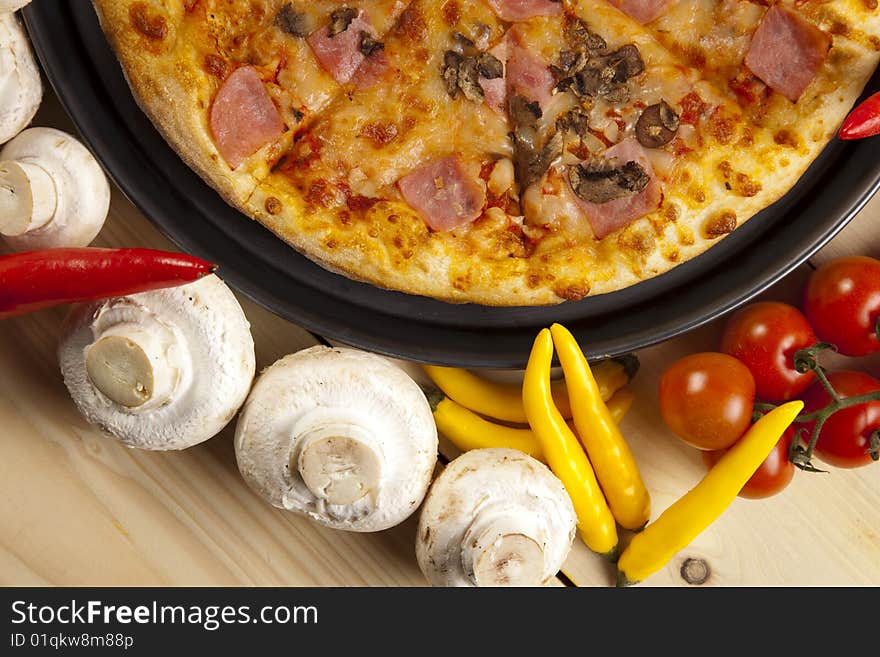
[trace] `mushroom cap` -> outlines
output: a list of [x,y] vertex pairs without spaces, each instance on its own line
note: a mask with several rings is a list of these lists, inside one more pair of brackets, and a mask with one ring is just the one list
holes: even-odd
[[39,70],[35,61],[23,27],[13,13],[1,13],[13,11],[26,3],[19,0],[0,0],[0,144],[5,143],[19,133],[31,122],[41,103],[43,91]]
[[[507,527],[523,527],[523,534],[515,533],[519,546],[529,548],[525,543],[531,544],[536,551],[543,550],[543,565],[539,582],[546,583],[556,575],[568,554],[575,535],[576,517],[571,500],[560,480],[542,463],[519,451],[505,448],[488,448],[468,451],[452,461],[433,483],[422,508],[416,542],[416,554],[419,565],[429,582],[435,586],[476,586],[473,575],[466,567],[465,549],[466,537],[472,537],[479,516],[494,518]],[[475,540],[468,547],[477,548]]]
[[23,131],[0,151],[0,161],[9,160],[33,162],[49,173],[55,185],[57,204],[52,220],[43,227],[19,236],[5,236],[5,241],[17,251],[59,247],[80,247],[89,245],[101,230],[109,209],[111,194],[109,183],[101,167],[88,149],[71,135],[53,128],[37,127]]
[[[64,380],[78,408],[85,418],[128,446],[151,450],[177,450],[187,448],[209,439],[221,431],[233,418],[247,396],[255,373],[255,354],[249,323],[231,290],[217,276],[211,275],[186,285],[74,306],[66,319],[59,348],[59,360]],[[155,322],[167,329],[177,338],[174,356],[180,367],[180,377],[175,392],[165,404],[133,409],[113,403],[92,384],[86,368],[86,351],[96,339],[95,328],[103,321],[131,322],[149,325]]]
[[[284,357],[265,370],[257,380],[238,421],[235,440],[238,467],[249,486],[276,507],[298,512],[325,526],[354,531],[378,531],[399,524],[417,509],[429,486],[437,456],[438,438],[430,407],[421,389],[405,372],[382,357],[352,349],[317,346]],[[347,505],[331,504],[315,495],[291,462],[302,447],[304,422],[316,426],[327,426],[334,422],[347,425],[372,436],[381,454],[381,484],[370,501],[364,498]]]

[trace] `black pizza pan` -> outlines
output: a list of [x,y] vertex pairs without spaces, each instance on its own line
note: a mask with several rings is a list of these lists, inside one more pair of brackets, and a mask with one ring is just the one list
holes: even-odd
[[[231,208],[175,154],[136,105],[116,58],[109,49],[90,2],[83,0],[64,3],[35,0],[22,13],[45,74],[83,137],[117,185],[162,232],[184,250],[218,263],[223,278],[239,291],[279,315],[327,338],[395,357],[438,364],[471,367],[515,368],[524,366],[536,331],[557,321],[566,325],[578,338],[590,359],[621,354],[652,345],[690,330],[741,305],[790,272],[831,239],[851,219],[880,186],[880,162],[874,142],[831,142],[790,193],[701,255],[667,273],[616,292],[549,307],[496,308],[476,305],[456,305],[382,289],[328,272],[303,257],[257,223]],[[880,75],[874,75],[865,93],[880,89]]]

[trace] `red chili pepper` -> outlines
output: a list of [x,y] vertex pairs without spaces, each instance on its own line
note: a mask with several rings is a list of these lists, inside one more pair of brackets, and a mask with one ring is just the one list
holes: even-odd
[[839,139],[851,140],[864,138],[880,134],[880,91],[868,98],[853,109],[845,119],[838,133]]
[[48,249],[0,256],[0,319],[23,314],[63,304],[127,295],[139,292],[175,286],[194,281],[214,271],[215,265],[189,255],[139,248],[119,249],[87,248]]

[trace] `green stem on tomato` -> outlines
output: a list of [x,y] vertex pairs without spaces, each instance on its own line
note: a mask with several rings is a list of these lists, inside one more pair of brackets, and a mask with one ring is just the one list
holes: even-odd
[[[789,454],[789,459],[794,465],[803,470],[815,472],[825,472],[815,468],[810,461],[823,425],[833,414],[842,409],[873,401],[880,400],[880,390],[861,395],[842,399],[835,393],[830,403],[821,409],[807,414],[802,414],[795,418],[794,423],[801,424],[815,422],[806,448],[800,447],[797,440],[793,441]],[[880,435],[876,439],[877,452],[880,452]],[[875,439],[872,435],[872,450],[875,444]],[[874,459],[875,451],[869,451]],[[874,433],[880,434],[880,430]]]
[[[837,411],[864,403],[880,400],[880,390],[853,397],[842,398],[833,387],[823,369],[818,362],[818,355],[827,349],[836,350],[834,346],[827,343],[819,343],[812,346],[795,352],[794,359],[795,369],[801,373],[812,371],[829,396],[831,400],[826,406],[810,413],[802,414],[795,418],[794,424],[802,424],[815,423],[806,447],[801,446],[801,431],[799,430],[791,444],[788,455],[789,460],[800,469],[813,472],[825,472],[814,467],[811,461],[814,450],[825,422]],[[868,452],[875,461],[880,460],[880,429],[871,434]],[[755,403],[753,417],[757,418],[776,407],[774,404]],[[880,338],[880,318],[878,318],[877,331]]]
[[825,419],[836,411],[861,404],[880,400],[880,390],[857,396],[845,398],[840,398],[839,396],[826,406],[814,412],[797,416],[794,422],[802,424],[816,421],[824,417]]
[[801,470],[813,472],[826,472],[813,466],[811,461],[812,455],[819,438],[823,425],[834,411],[832,411],[826,415],[822,416],[815,422],[806,450],[798,446],[795,457],[791,459],[793,464]]
[[819,369],[818,356],[823,351],[829,350],[836,351],[836,346],[832,344],[823,342],[817,343],[809,347],[798,350],[794,353],[793,360],[794,369],[801,374],[811,371],[815,371]]
[[762,415],[775,409],[778,406],[775,404],[759,402],[756,402],[754,406],[755,412]]
[[880,428],[871,433],[869,441],[869,447],[866,451],[871,457],[873,461],[880,461]]
[[823,368],[821,367],[817,367],[813,370],[817,379],[826,391],[833,401],[839,403],[841,399],[836,391],[831,384],[827,377]]

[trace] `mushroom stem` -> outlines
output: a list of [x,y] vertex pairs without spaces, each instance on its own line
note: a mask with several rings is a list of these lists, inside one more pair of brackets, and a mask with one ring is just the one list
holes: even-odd
[[332,505],[350,505],[369,495],[373,500],[378,494],[381,484],[384,459],[378,442],[372,433],[364,426],[345,421],[325,422],[309,413],[294,428],[294,443],[297,447],[291,456],[291,469],[297,468],[305,485],[314,496]]
[[170,331],[157,332],[133,323],[124,323],[109,326],[85,351],[85,366],[89,379],[98,391],[114,403],[132,409],[140,408],[149,402],[151,407],[162,405],[171,399],[180,377],[180,370],[170,362],[169,353],[176,339]]
[[545,560],[543,542],[539,537],[546,532],[542,531],[538,517],[522,507],[487,508],[477,514],[465,533],[462,542],[462,565],[466,574],[476,586],[538,586],[544,578]]
[[8,236],[16,236],[31,232],[44,226],[52,220],[57,206],[57,191],[51,175],[44,169],[35,163],[24,161],[0,161],[0,234]]

